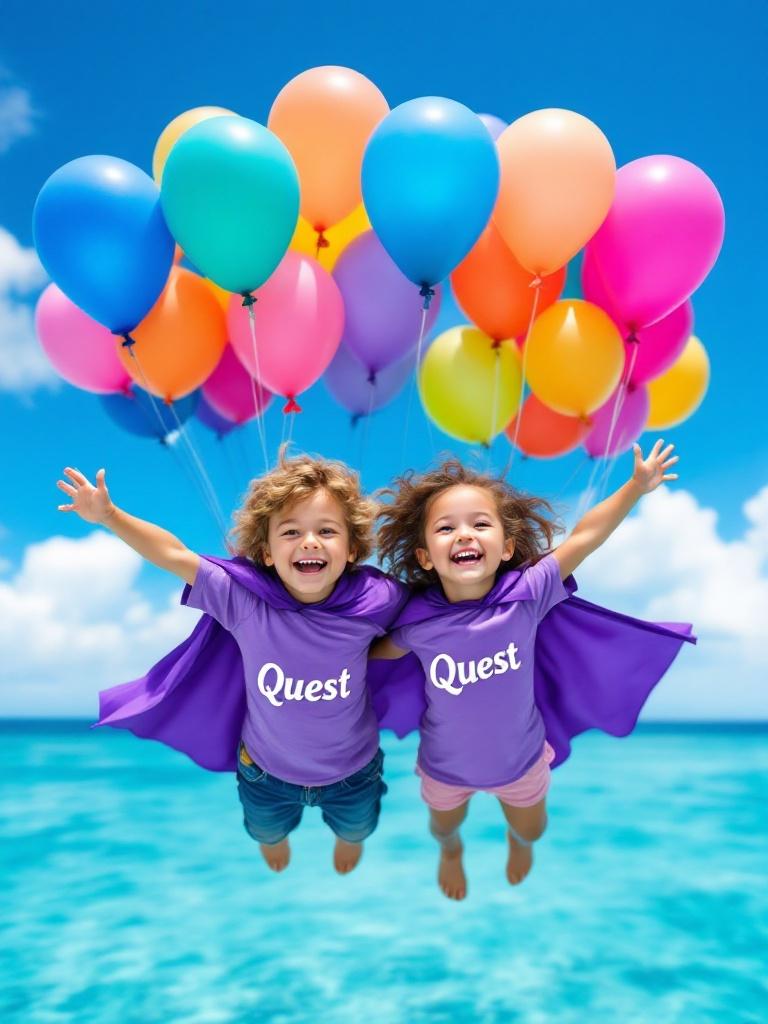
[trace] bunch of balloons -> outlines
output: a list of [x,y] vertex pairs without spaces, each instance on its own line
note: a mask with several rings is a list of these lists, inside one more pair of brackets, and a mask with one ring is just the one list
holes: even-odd
[[[723,212],[718,193],[703,171],[676,157],[646,157],[618,170],[604,133],[585,117],[567,110],[537,110],[509,124],[442,97],[421,97],[391,109],[378,87],[354,70],[330,66],[310,69],[287,83],[273,103],[265,126],[223,107],[199,107],[180,114],[162,131],[154,150],[151,176],[126,161],[106,156],[84,156],[55,171],[43,186],[34,210],[34,243],[52,281],[37,305],[37,328],[42,346],[59,374],[80,388],[108,396],[105,408],[137,410],[141,390],[169,405],[194,395],[200,418],[219,434],[263,414],[273,394],[284,398],[284,412],[300,412],[299,397],[322,376],[334,398],[357,419],[391,402],[415,368],[424,410],[447,434],[486,445],[503,430],[527,454],[553,457],[583,442],[592,455],[613,452],[644,427],[677,423],[696,407],[707,385],[706,353],[692,334],[690,296],[713,266],[723,238]],[[424,346],[439,309],[441,282],[448,280],[469,323],[451,328]],[[584,248],[583,300],[561,300],[568,261]],[[521,407],[526,381],[532,392]]]

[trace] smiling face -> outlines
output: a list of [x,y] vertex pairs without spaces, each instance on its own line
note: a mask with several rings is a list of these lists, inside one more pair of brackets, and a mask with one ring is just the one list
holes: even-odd
[[417,549],[416,555],[422,568],[436,570],[448,600],[453,602],[481,598],[490,591],[494,584],[500,563],[511,559],[514,551],[514,539],[504,537],[503,525],[493,496],[487,489],[467,485],[457,485],[440,492],[427,508],[424,531],[426,548]]
[[267,546],[264,552],[264,564],[274,567],[281,581],[292,596],[303,603],[317,603],[329,596],[348,563],[354,561],[356,552],[350,550],[348,529],[342,504],[324,489],[318,489],[312,495],[287,506],[270,516]]

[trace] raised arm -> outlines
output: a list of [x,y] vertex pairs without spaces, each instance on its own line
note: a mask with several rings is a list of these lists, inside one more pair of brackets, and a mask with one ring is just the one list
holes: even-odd
[[76,512],[84,521],[101,525],[107,528],[151,563],[174,574],[190,585],[194,582],[201,558],[169,532],[153,524],[132,516],[115,506],[111,500],[105,484],[105,469],[97,471],[95,487],[80,471],[68,467],[63,470],[68,481],[59,480],[56,485],[72,499],[71,503],[59,505],[58,510],[65,512]]
[[647,459],[643,460],[640,445],[634,444],[634,468],[632,478],[615,492],[584,515],[567,539],[554,550],[553,554],[558,562],[562,580],[568,576],[593,552],[602,545],[629,513],[641,496],[654,490],[663,482],[677,480],[679,475],[665,472],[678,461],[678,456],[670,457],[674,447],[671,443],[662,452],[663,439],[656,442]]

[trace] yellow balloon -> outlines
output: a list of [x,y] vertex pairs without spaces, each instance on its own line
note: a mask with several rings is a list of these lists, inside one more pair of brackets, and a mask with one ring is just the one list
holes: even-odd
[[358,236],[372,227],[364,207],[361,203],[356,209],[336,225],[324,231],[324,238],[329,242],[327,246],[317,249],[318,234],[306,219],[300,217],[291,243],[290,248],[316,258],[326,270],[332,270],[343,250]]
[[688,418],[702,402],[708,387],[710,375],[710,362],[702,342],[695,336],[691,336],[686,346],[676,362],[662,375],[648,382],[647,386],[650,403],[649,415],[645,430],[665,429],[679,424]]
[[536,319],[526,345],[525,361],[527,382],[534,393],[545,405],[564,415],[583,417],[601,406],[609,397],[619,383],[624,365],[625,351],[619,331],[608,315],[596,306],[583,300],[569,299],[554,303]]
[[451,328],[435,339],[423,359],[419,375],[420,394],[425,411],[444,433],[464,441],[486,445],[505,427],[516,413],[519,405],[522,377],[521,359],[518,347],[513,340],[498,343],[476,328],[468,325]]
[[169,154],[173,146],[186,131],[195,125],[212,117],[233,115],[233,111],[224,108],[213,106],[204,106],[191,109],[179,115],[168,124],[159,137],[153,153],[153,177],[158,186],[161,184],[163,170]]

